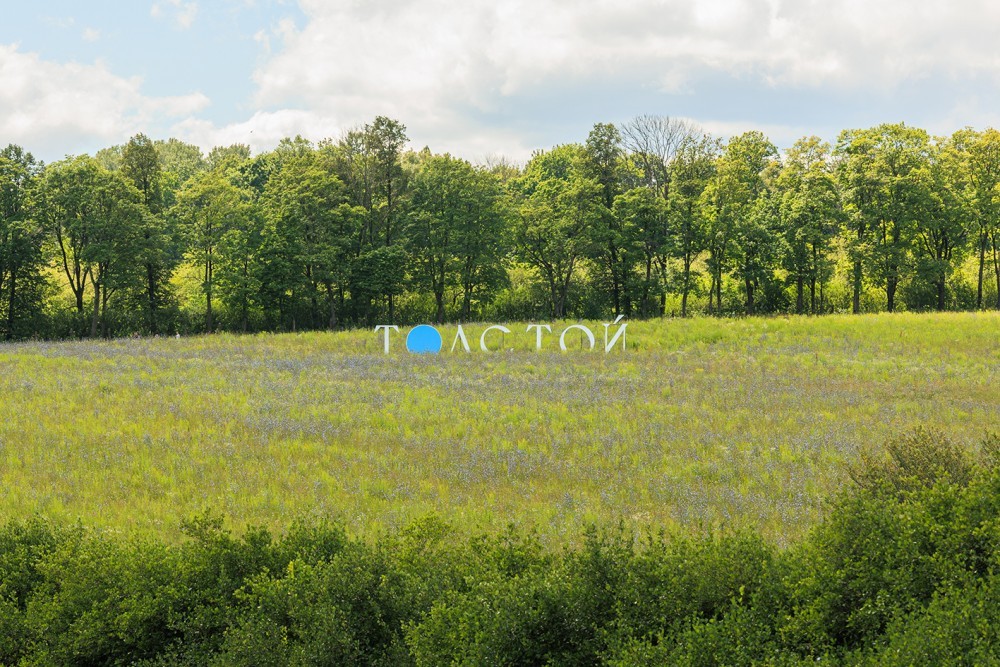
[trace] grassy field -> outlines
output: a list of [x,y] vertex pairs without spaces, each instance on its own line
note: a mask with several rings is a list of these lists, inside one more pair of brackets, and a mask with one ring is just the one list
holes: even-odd
[[[404,353],[402,334],[393,336],[393,354],[385,356],[373,332],[20,344],[0,346],[0,521],[33,514],[173,538],[183,516],[210,508],[225,513],[236,527],[252,523],[283,527],[295,516],[316,513],[338,517],[361,534],[374,534],[433,511],[471,528],[493,528],[512,521],[536,526],[545,540],[564,540],[590,521],[622,521],[647,525],[752,525],[780,543],[799,538],[824,511],[823,498],[845,481],[844,464],[888,436],[921,424],[942,429],[960,443],[976,443],[988,430],[1000,430],[1000,317],[996,314],[897,315],[731,320],[699,319],[630,323],[627,352],[582,351],[576,333],[566,354],[550,336],[542,353],[533,352],[534,337],[517,324],[503,342],[506,352],[420,356]],[[466,326],[474,351],[483,326]],[[456,330],[443,327],[446,350]]]

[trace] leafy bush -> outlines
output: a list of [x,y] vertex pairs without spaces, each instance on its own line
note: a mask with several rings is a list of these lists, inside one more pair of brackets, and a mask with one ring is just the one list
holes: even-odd
[[752,531],[679,535],[648,533],[640,538],[620,526],[586,530],[577,545],[546,549],[535,534],[512,527],[498,534],[466,537],[438,518],[427,517],[371,543],[351,537],[338,523],[299,521],[277,538],[259,527],[234,537],[216,514],[199,515],[183,522],[184,542],[173,544],[73,527],[57,527],[37,518],[0,527],[0,664],[11,665],[486,665],[803,664],[817,661],[850,664],[999,664],[1000,658],[1000,443],[995,435],[985,439],[978,459],[937,433],[918,431],[888,443],[885,454],[854,475],[857,482],[832,500],[827,518],[802,542],[780,551]]

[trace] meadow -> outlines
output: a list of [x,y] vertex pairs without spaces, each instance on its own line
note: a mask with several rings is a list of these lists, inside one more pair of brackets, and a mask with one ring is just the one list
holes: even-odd
[[[394,336],[388,357],[374,331],[9,344],[0,348],[0,523],[37,514],[57,521],[176,539],[184,517],[207,510],[223,513],[234,527],[260,524],[281,530],[296,516],[334,517],[357,535],[379,535],[431,513],[470,530],[496,530],[511,522],[536,528],[543,542],[574,541],[588,523],[623,522],[627,525],[752,527],[779,545],[797,540],[824,515],[827,499],[846,479],[845,466],[893,435],[920,425],[943,430],[956,444],[971,446],[1000,425],[1000,317],[996,312],[731,319],[671,319],[630,323],[627,351],[584,350],[576,333],[566,353],[550,335],[540,353],[522,323],[502,340],[503,351],[485,354],[476,349],[482,325],[466,325],[473,353],[448,353],[456,328],[441,326],[446,351],[439,356],[411,355],[403,350],[403,332]],[[601,339],[601,323],[587,323]]]

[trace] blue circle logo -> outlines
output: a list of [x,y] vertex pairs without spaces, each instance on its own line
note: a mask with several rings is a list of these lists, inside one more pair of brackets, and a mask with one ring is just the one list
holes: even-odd
[[419,325],[410,331],[406,339],[406,347],[409,352],[414,353],[423,353],[436,354],[440,352],[442,348],[442,338],[439,332],[433,327],[429,325]]

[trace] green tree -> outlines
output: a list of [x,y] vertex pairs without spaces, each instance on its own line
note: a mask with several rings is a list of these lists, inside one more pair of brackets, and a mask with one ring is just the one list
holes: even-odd
[[[310,149],[285,156],[267,183],[262,200],[267,219],[264,235],[265,261],[268,265],[267,291],[276,294],[280,312],[291,314],[293,328],[300,323],[310,327],[336,327],[348,278],[353,240],[364,210],[349,206],[343,184],[332,169],[328,154]],[[321,301],[325,301],[325,308],[321,308]]]
[[[710,289],[709,312],[713,309],[711,293],[715,292],[715,306],[720,312],[722,305],[722,280],[730,262],[737,261],[737,269],[741,276],[746,294],[746,311],[754,312],[754,291],[761,278],[768,245],[771,234],[765,217],[769,207],[756,201],[765,194],[766,187],[764,169],[777,152],[773,145],[760,131],[751,131],[730,139],[718,160],[716,174],[702,194],[702,211],[707,223],[706,243],[709,253],[708,266],[712,276],[712,285]],[[739,245],[734,248],[734,241],[739,241]]]
[[237,168],[250,160],[252,152],[249,146],[245,144],[234,144],[229,146],[216,146],[211,149],[205,161],[206,168],[213,171]]
[[[405,174],[401,162],[402,150],[408,140],[405,125],[395,120],[379,116],[370,124],[365,126],[364,135],[365,150],[370,159],[374,176],[373,198],[371,213],[371,236],[373,240],[379,237],[383,238],[385,248],[393,246],[399,230],[403,196],[406,188]],[[401,282],[385,284],[385,293],[389,321],[394,320],[394,297],[403,290]],[[402,274],[394,271],[386,276]]]
[[845,130],[838,139],[839,171],[850,229],[854,233],[848,250],[854,265],[853,288],[853,307],[855,313],[860,312],[863,267],[867,264],[871,278],[885,290],[887,311],[894,312],[898,287],[908,270],[909,254],[915,227],[926,189],[918,176],[921,168],[928,164],[930,144],[926,131],[901,124],[883,125],[865,130]]
[[[747,315],[754,315],[759,311],[760,292],[773,285],[774,273],[783,252],[783,239],[780,232],[779,200],[772,191],[764,191],[755,199],[749,211],[739,218],[734,228],[734,243],[733,250],[735,270],[743,285],[745,300],[744,308]],[[781,305],[779,301],[766,304],[766,310],[772,311]]]
[[943,311],[946,307],[947,284],[964,252],[973,217],[973,189],[970,183],[967,153],[966,136],[960,133],[952,138],[938,141],[931,145],[928,163],[920,168],[915,176],[921,188],[920,198],[913,204],[920,207],[915,225],[915,237],[913,246],[916,262],[916,276],[934,285],[936,309]]
[[179,189],[196,174],[206,169],[207,165],[200,147],[172,138],[167,140],[156,140],[154,144],[160,166],[162,178],[161,184],[164,209],[169,209],[176,201],[176,194]]
[[1000,310],[1000,258],[998,258],[998,234],[1000,234],[1000,199],[997,195],[1000,191],[1000,131],[990,128],[980,133],[965,129],[956,134],[966,146],[968,157],[968,165],[972,211],[976,221],[975,236],[975,247],[978,263],[976,308],[983,308],[983,297],[984,277],[988,250],[992,240],[993,259],[997,282],[997,296],[996,307]]
[[[346,187],[348,203],[365,211],[363,223],[355,240],[351,295],[357,318],[370,320],[372,316],[372,301],[380,297],[385,298],[390,321],[394,316],[394,297],[402,292],[407,266],[395,267],[386,275],[376,280],[371,267],[390,257],[405,261],[405,250],[379,251],[406,240],[400,238],[407,185],[407,173],[402,164],[403,149],[407,141],[405,125],[380,115],[371,123],[349,132],[338,143],[321,143],[320,150],[333,155],[333,167]],[[385,288],[380,292],[370,292],[377,283]]]
[[[645,262],[641,301],[644,314],[650,314],[649,291],[654,285],[659,293],[661,315],[665,313],[669,262],[678,252],[685,267],[682,271],[682,313],[687,314],[687,299],[691,286],[691,266],[700,249],[696,240],[700,238],[695,224],[694,204],[704,187],[701,156],[698,151],[709,151],[713,160],[717,145],[688,121],[664,116],[643,115],[635,118],[620,127],[622,142],[628,154],[630,162],[639,169],[642,183],[670,206],[671,210],[660,229],[648,229],[641,242],[644,248]],[[687,184],[680,184],[685,190],[678,199],[675,180],[678,176]],[[687,164],[674,165],[679,158]],[[697,191],[692,200],[692,190]]]
[[215,284],[215,273],[220,243],[230,229],[246,227],[248,219],[247,193],[233,183],[222,168],[200,173],[191,179],[178,193],[177,202],[172,211],[183,226],[191,258],[202,270],[202,290],[205,296],[206,312],[206,331],[212,332],[215,326],[213,299]]
[[0,302],[7,311],[2,314],[4,325],[4,336],[6,340],[32,332],[20,328],[23,321],[40,312],[42,305],[41,293],[43,260],[42,253],[43,231],[30,212],[30,195],[40,169],[33,156],[17,145],[9,145],[0,152]]
[[154,335],[160,332],[160,311],[169,298],[169,279],[173,268],[170,262],[170,245],[172,237],[167,228],[167,220],[164,216],[163,172],[156,146],[149,138],[139,133],[127,143],[122,152],[121,171],[132,183],[140,193],[145,212],[142,234],[142,263],[145,276],[142,300],[144,305],[147,330]]
[[229,312],[236,315],[240,332],[248,332],[251,314],[262,303],[261,295],[265,290],[266,273],[263,269],[263,218],[258,207],[248,201],[244,215],[235,219],[236,224],[229,226],[219,238],[215,262],[214,277],[220,299]]
[[[706,134],[692,134],[682,140],[670,165],[671,180],[673,187],[670,192],[669,204],[670,226],[673,235],[670,244],[671,256],[680,261],[681,268],[680,287],[682,316],[687,317],[689,296],[694,286],[694,263],[706,246],[706,232],[699,202],[705,190],[715,175],[720,146],[718,140]],[[647,244],[646,274],[649,281],[651,262],[659,258],[656,244]],[[665,309],[665,293],[661,297],[661,315]]]
[[58,260],[74,298],[77,314],[83,316],[85,295],[89,287],[93,294],[90,334],[95,337],[100,323],[107,327],[106,313],[110,295],[128,283],[126,276],[132,275],[138,262],[139,248],[136,238],[142,222],[141,195],[119,172],[110,172],[91,157],[81,156],[67,159],[49,166],[45,171],[39,187],[37,213],[48,234],[53,239]]
[[91,267],[89,276],[94,294],[90,333],[91,338],[97,336],[99,327],[102,335],[107,336],[109,332],[108,309],[109,300],[115,293],[126,290],[140,280],[139,271],[144,248],[143,243],[145,212],[143,208],[141,193],[120,174],[100,170],[99,177],[91,194],[95,225],[91,225],[89,242],[84,250],[84,259]]
[[[816,314],[823,306],[825,284],[832,274],[833,269],[831,256],[833,243],[840,231],[843,221],[843,208],[831,158],[831,146],[815,136],[799,140],[787,151],[781,171],[776,180],[776,185],[780,198],[780,215],[785,245],[783,264],[795,286],[795,309],[798,314],[805,312],[805,287],[809,288],[809,312]],[[817,286],[820,290],[817,302]]]
[[472,299],[477,290],[486,291],[496,283],[503,244],[504,219],[499,190],[493,177],[487,173],[475,169],[466,161],[443,155],[429,157],[421,163],[412,178],[408,236],[418,283],[428,288],[434,296],[436,308],[435,318],[437,322],[445,322],[445,290],[451,286],[458,286],[462,293],[461,318],[466,319],[470,316]]
[[[630,275],[637,264],[644,262],[644,273],[638,289],[638,303],[641,313],[648,316],[653,312],[653,294],[664,294],[663,273],[657,269],[656,259],[663,254],[663,246],[669,242],[665,233],[668,214],[667,204],[656,192],[645,186],[629,189],[615,198],[612,211],[616,223],[615,232],[618,236],[615,241],[618,260],[626,271],[625,275]],[[630,301],[626,300],[626,315],[630,315]]]
[[581,164],[584,175],[600,185],[600,200],[604,207],[597,232],[600,242],[596,247],[595,262],[606,276],[612,299],[612,307],[615,315],[624,314],[628,316],[632,314],[632,275],[637,258],[632,250],[638,240],[627,232],[635,230],[633,225],[625,226],[621,218],[613,214],[614,203],[622,188],[622,175],[625,153],[619,131],[614,124],[598,123],[592,129],[586,141],[583,160]]
[[601,202],[601,184],[585,176],[581,167],[583,148],[578,145],[564,145],[547,152],[539,152],[533,157],[516,187],[520,195],[515,234],[520,256],[540,272],[548,288],[552,315],[558,319],[566,316],[567,298],[573,279],[582,260],[592,255],[599,240],[599,225],[604,212]]
[[510,230],[512,215],[506,199],[503,195],[498,177],[494,172],[477,169],[471,184],[473,213],[460,217],[456,246],[459,263],[458,273],[462,296],[461,319],[467,321],[472,317],[472,300],[482,303],[488,303],[497,289],[508,283],[508,278],[505,265],[511,245]]

